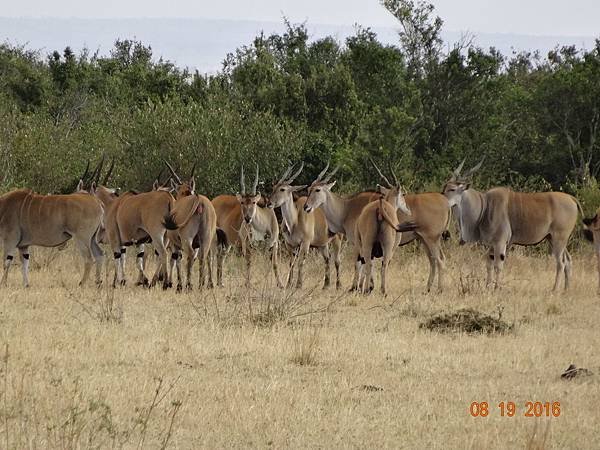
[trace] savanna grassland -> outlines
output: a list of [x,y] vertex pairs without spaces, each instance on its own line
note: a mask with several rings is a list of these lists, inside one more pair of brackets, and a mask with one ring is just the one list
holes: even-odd
[[[123,289],[76,287],[80,275],[79,260],[69,246],[65,251],[33,249],[30,289],[21,288],[19,268],[14,268],[0,301],[0,413],[0,448],[202,448],[232,447],[477,448],[590,448],[600,444],[599,333],[600,311],[595,264],[590,247],[575,253],[573,288],[567,293],[549,293],[555,271],[549,256],[511,251],[502,289],[490,292],[483,287],[484,269],[482,250],[446,244],[447,288],[443,294],[424,294],[428,265],[418,247],[400,249],[393,260],[386,298],[376,292],[366,297],[348,293],[352,264],[347,258],[343,265],[343,291],[321,290],[323,266],[318,255],[311,255],[305,289],[285,292],[274,287],[266,256],[257,257],[251,290],[243,286],[243,263],[239,256],[231,254],[226,263],[226,288],[179,294],[128,286]],[[418,325],[437,313],[453,311],[463,307],[474,308],[515,325],[510,333],[489,335],[443,334],[420,329]],[[524,418],[526,401],[561,402],[560,418]],[[596,375],[564,382],[559,376],[571,362],[591,370]],[[472,401],[490,402],[489,417],[472,418],[468,412]],[[501,417],[498,402],[514,401],[518,408],[515,417]],[[128,258],[129,279],[133,279],[133,260]]]

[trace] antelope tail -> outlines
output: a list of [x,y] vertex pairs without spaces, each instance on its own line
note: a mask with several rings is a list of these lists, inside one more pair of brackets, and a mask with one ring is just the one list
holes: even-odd
[[583,219],[584,225],[586,221],[582,206],[577,198],[573,197],[574,200],[577,205],[579,212],[581,215]]
[[191,207],[187,212],[187,214],[182,222],[178,223],[178,227],[180,228],[186,225],[195,213],[200,214],[203,212],[203,205],[200,204],[200,198],[196,195]]
[[163,226],[168,230],[177,230],[179,227],[175,219],[175,215],[173,211],[171,209],[171,204],[169,204],[168,209],[169,207],[169,211],[167,214],[164,218],[163,222]]
[[384,221],[394,229],[398,231],[397,218],[392,218],[384,207],[382,198],[379,200],[380,204],[376,211],[378,223]]
[[586,218],[581,205],[577,198],[573,197],[573,198],[577,205],[579,212],[582,216],[583,230],[582,230],[584,238],[590,242],[593,242],[593,233],[589,226],[597,219],[597,214],[591,218]]
[[174,213],[170,212],[165,217],[163,221],[163,226],[168,230],[177,230],[179,227],[174,217]]

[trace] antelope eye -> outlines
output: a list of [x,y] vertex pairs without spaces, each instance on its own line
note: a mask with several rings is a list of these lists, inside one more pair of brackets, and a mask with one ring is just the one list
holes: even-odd
[[320,189],[316,189],[316,192],[320,192],[322,190]]
[[286,190],[283,188],[281,188],[280,191],[283,192]]

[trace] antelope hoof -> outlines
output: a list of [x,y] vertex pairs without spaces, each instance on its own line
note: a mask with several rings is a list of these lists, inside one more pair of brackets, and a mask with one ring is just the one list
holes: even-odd
[[120,280],[119,285],[123,287],[126,286],[126,280],[124,279],[122,280]]
[[176,287],[176,291],[177,293],[181,293],[183,288],[182,287],[182,286],[179,282]]
[[191,283],[187,283],[186,286],[186,290],[187,292],[191,292],[193,289],[192,285]]

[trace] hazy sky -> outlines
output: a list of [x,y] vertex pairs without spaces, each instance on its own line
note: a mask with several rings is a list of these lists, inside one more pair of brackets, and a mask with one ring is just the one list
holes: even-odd
[[[395,21],[380,4],[378,0],[100,0],[0,0],[0,17],[76,17],[99,18],[142,17],[173,17],[235,19],[239,20],[280,21],[283,14],[293,22],[325,23],[338,25],[359,23],[364,26],[395,26]],[[438,14],[445,22],[445,30],[458,30],[549,35],[600,36],[600,0],[487,0],[432,0]]]

